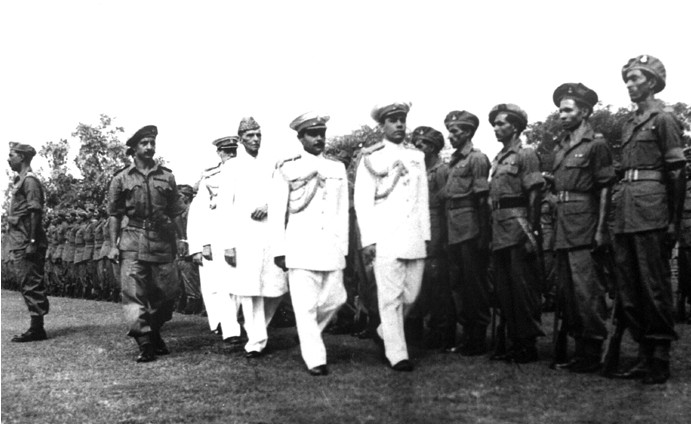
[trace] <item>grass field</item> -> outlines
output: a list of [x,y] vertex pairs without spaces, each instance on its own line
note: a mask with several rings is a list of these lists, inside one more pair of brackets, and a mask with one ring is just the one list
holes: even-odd
[[[491,362],[485,357],[468,358],[422,350],[410,351],[417,370],[411,373],[396,373],[384,366],[373,343],[346,335],[325,335],[331,374],[327,377],[310,377],[302,362],[294,328],[270,329],[269,353],[256,360],[245,360],[241,347],[228,348],[209,332],[205,318],[176,314],[162,333],[173,353],[148,364],[135,364],[136,346],[126,335],[119,304],[51,297],[51,312],[46,318],[47,342],[17,344],[9,342],[12,335],[25,331],[30,319],[19,293],[2,290],[2,423],[433,423],[691,423],[691,346],[689,325],[677,325],[681,340],[674,345],[671,380],[663,386],[647,387],[638,382],[609,380],[595,375],[577,375],[549,369],[550,335],[539,342],[541,362],[520,366]],[[631,360],[636,351],[629,341],[624,347],[625,359]],[[549,334],[551,314],[546,317],[544,327]]]

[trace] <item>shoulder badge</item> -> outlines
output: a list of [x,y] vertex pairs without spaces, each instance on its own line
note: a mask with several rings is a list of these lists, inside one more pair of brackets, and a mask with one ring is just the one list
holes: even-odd
[[297,156],[292,157],[277,161],[275,168],[278,169],[282,167],[285,163],[292,161],[294,161],[301,158],[301,155],[299,154],[295,155]]

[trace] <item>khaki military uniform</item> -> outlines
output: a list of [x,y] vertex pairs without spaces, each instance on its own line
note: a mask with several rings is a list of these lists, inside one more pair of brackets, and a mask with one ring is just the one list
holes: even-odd
[[157,164],[144,176],[133,164],[116,173],[110,185],[108,197],[108,211],[110,215],[121,218],[125,216],[129,217],[127,226],[122,229],[119,242],[123,309],[129,330],[128,335],[135,337],[145,336],[154,331],[158,331],[165,322],[171,319],[175,300],[180,291],[177,270],[173,262],[175,254],[175,231],[172,227],[172,220],[184,211],[184,206],[178,195],[174,176],[170,170]]
[[16,177],[12,185],[11,200],[8,216],[8,235],[6,240],[10,253],[12,273],[17,282],[30,314],[33,317],[41,317],[49,313],[49,306],[44,279],[44,267],[45,255],[48,243],[45,232],[42,226],[37,229],[35,243],[37,250],[35,254],[28,256],[25,251],[30,242],[30,219],[31,213],[42,214],[44,206],[44,190],[39,180],[29,167],[27,170]]
[[489,290],[487,278],[487,259],[485,255],[487,228],[481,228],[481,214],[488,212],[481,203],[489,191],[488,177],[491,165],[486,155],[474,148],[472,142],[467,142],[463,148],[454,152],[449,163],[443,170],[445,183],[443,193],[445,200],[445,207],[451,275],[451,285],[458,320],[464,328],[464,333],[471,339],[483,344],[490,318],[490,309]]
[[537,255],[527,252],[526,245],[530,240],[533,231],[528,222],[528,192],[543,185],[543,179],[539,171],[539,161],[534,150],[522,147],[519,139],[515,143],[502,150],[495,158],[492,163],[489,195],[492,208],[492,245],[496,296],[503,316],[507,324],[507,334],[515,346],[533,345],[536,337],[544,335],[540,325],[540,302],[541,284],[539,280],[539,265]]
[[562,139],[556,152],[553,170],[557,197],[554,247],[557,253],[557,270],[558,294],[566,328],[576,339],[577,344],[583,341],[585,349],[592,348],[594,352],[584,352],[585,355],[599,356],[602,341],[607,337],[605,296],[606,288],[603,274],[591,252],[597,227],[600,207],[600,190],[612,184],[614,180],[614,171],[611,154],[605,139],[597,138],[589,125],[579,139],[571,139],[568,134]]
[[673,320],[673,301],[669,263],[664,245],[669,218],[668,196],[665,173],[668,168],[682,166],[685,160],[682,151],[681,126],[672,114],[664,111],[662,103],[658,102],[656,106],[642,114],[631,117],[625,124],[622,131],[622,155],[621,168],[625,175],[613,201],[615,209],[614,226],[614,245],[619,306],[625,323],[640,346],[649,351],[644,354],[665,361],[669,361],[669,348],[672,340],[676,339]]

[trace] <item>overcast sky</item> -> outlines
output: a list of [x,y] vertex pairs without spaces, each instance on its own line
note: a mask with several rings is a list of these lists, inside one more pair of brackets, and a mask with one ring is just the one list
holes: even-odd
[[629,58],[643,53],[659,57],[667,67],[667,88],[658,96],[667,102],[691,102],[691,53],[688,43],[690,10],[686,1],[475,1],[255,1],[4,1],[0,6],[0,42],[3,64],[0,74],[0,137],[6,157],[8,141],[27,142],[38,149],[45,141],[69,138],[79,122],[96,124],[101,112],[115,118],[115,123],[126,128],[124,139],[145,124],[159,126],[158,153],[166,158],[179,183],[193,184],[203,168],[218,162],[211,141],[222,136],[235,134],[241,117],[251,115],[262,125],[265,152],[278,157],[300,147],[288,124],[301,113],[314,109],[331,116],[327,135],[342,135],[365,124],[373,125],[368,115],[374,103],[397,99],[413,102],[408,126],[429,125],[445,132],[443,117],[452,109],[465,109],[479,115],[481,122],[474,143],[491,157],[499,150],[486,116],[496,103],[516,103],[527,111],[530,121],[542,120],[556,108],[551,101],[553,89],[563,82],[582,82],[597,91],[603,103],[625,108],[630,103],[619,71]]

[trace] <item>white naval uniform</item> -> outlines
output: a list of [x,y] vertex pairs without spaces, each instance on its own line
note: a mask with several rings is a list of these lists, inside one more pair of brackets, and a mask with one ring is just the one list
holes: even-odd
[[221,188],[222,174],[227,172],[233,166],[229,160],[205,171],[200,181],[197,194],[190,205],[188,216],[188,241],[191,253],[202,252],[204,245],[211,245],[212,260],[203,259],[203,263],[199,268],[202,295],[207,313],[209,325],[212,331],[216,330],[220,323],[224,339],[241,335],[240,325],[237,320],[237,314],[239,303],[234,295],[229,292],[231,274],[225,261],[223,247],[224,243],[218,230],[228,223],[217,209],[217,197]]
[[274,165],[268,165],[261,160],[261,154],[255,158],[239,147],[237,157],[232,160],[231,172],[223,174],[218,203],[219,212],[225,217],[226,225],[220,230],[223,240],[223,249],[235,249],[237,264],[235,268],[226,265],[232,274],[229,287],[230,292],[238,297],[243,308],[244,324],[248,339],[244,350],[261,352],[265,347],[268,340],[267,327],[278,307],[284,294],[288,291],[287,275],[273,263],[273,257],[270,247],[270,235],[268,218],[258,221],[251,218],[251,214],[258,208],[267,204]]
[[377,331],[384,341],[386,357],[392,365],[409,358],[404,333],[404,318],[419,294],[422,278],[426,253],[426,241],[430,241],[430,226],[427,179],[423,153],[415,149],[383,140],[382,142],[365,149],[357,169],[354,192],[354,206],[357,214],[363,246],[376,245],[376,258],[374,264],[381,324]]
[[302,356],[308,369],[327,364],[327,358],[322,332],[338,309],[348,299],[343,283],[343,271],[348,250],[348,232],[349,216],[348,181],[344,165],[340,162],[304,152],[301,156],[279,164],[274,174],[270,212],[274,256],[285,256],[291,294]]

